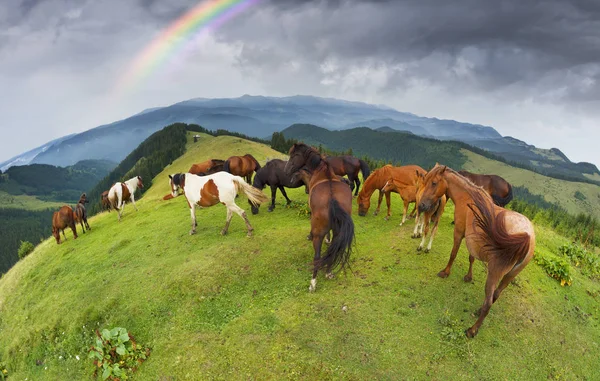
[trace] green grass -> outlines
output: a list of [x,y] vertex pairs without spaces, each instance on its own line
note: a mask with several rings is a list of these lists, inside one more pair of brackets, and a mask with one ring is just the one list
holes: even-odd
[[[260,161],[281,155],[264,146],[233,138],[204,136],[199,143],[190,143],[188,152],[157,176],[153,186],[138,203],[138,213],[128,204],[120,224],[114,211],[90,219],[92,230],[73,241],[70,231],[67,242],[59,246],[49,238],[0,279],[0,362],[7,363],[11,379],[82,380],[91,376],[92,366],[86,355],[96,328],[126,327],[140,343],[152,347],[152,354],[135,375],[136,380],[235,379],[352,379],[590,379],[596,374],[600,348],[599,310],[600,286],[575,272],[572,287],[562,287],[532,261],[495,304],[475,340],[466,340],[462,331],[474,323],[473,313],[482,303],[486,268],[477,261],[472,284],[462,282],[468,266],[467,253],[463,243],[449,279],[440,279],[435,275],[447,262],[452,243],[452,203],[448,204],[431,254],[416,254],[417,241],[410,238],[414,221],[400,228],[401,200],[393,196],[392,217],[387,223],[381,216],[359,217],[354,203],[353,218],[356,225],[356,250],[351,259],[352,271],[327,281],[320,273],[316,294],[308,293],[312,248],[306,237],[311,223],[294,207],[286,208],[280,195],[274,212],[268,213],[264,205],[257,216],[250,214],[246,198],[241,195],[237,204],[247,210],[256,235],[246,238],[243,220],[234,215],[227,237],[219,236],[227,211],[220,205],[197,211],[198,233],[189,237],[190,216],[184,196],[166,202],[161,199],[168,191],[167,174],[187,170],[192,162],[250,152]],[[555,252],[566,239],[537,226],[538,250]],[[291,198],[300,205],[307,200],[303,188],[287,191]]]
[[58,208],[65,204],[61,202],[44,201],[39,199],[34,196],[26,195],[12,195],[6,192],[0,191],[0,208],[12,208],[16,209],[37,210],[41,210],[51,208]]
[[[532,194],[541,195],[546,201],[558,204],[572,214],[585,213],[600,218],[600,187],[596,185],[585,183],[565,181],[541,175],[524,169],[516,168],[500,162],[489,159],[467,150],[461,150],[469,158],[463,167],[466,170],[481,173],[496,174],[502,176],[514,186],[523,186],[529,189]],[[584,196],[579,199],[575,197],[575,192],[579,192]],[[587,177],[594,179],[591,175]]]

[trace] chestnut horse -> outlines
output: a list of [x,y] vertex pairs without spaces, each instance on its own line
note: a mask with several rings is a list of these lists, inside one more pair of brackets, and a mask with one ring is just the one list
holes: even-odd
[[123,208],[126,202],[130,201],[133,205],[136,211],[139,210],[135,204],[135,200],[134,196],[135,192],[138,188],[143,188],[142,180],[140,176],[136,176],[124,182],[117,182],[111,187],[109,191],[108,198],[110,202],[112,207],[117,210],[118,214],[118,221],[120,221]]
[[447,194],[455,206],[454,244],[447,267],[437,274],[444,279],[450,274],[451,268],[463,238],[466,239],[470,265],[464,280],[468,282],[472,281],[472,268],[475,258],[487,263],[487,278],[485,286],[485,298],[474,325],[466,330],[466,335],[471,338],[475,336],[493,304],[508,285],[525,267],[534,255],[535,243],[535,234],[533,225],[529,219],[521,214],[495,205],[492,199],[486,191],[455,171],[445,166],[437,164],[425,177],[419,204],[419,209],[423,211],[431,210],[442,196]]
[[57,244],[60,244],[60,232],[62,231],[65,241],[67,240],[64,230],[68,227],[72,230],[75,239],[77,239],[77,235],[74,217],[73,209],[69,206],[65,205],[60,208],[59,211],[53,213],[52,224],[52,234],[56,240]]
[[360,188],[359,171],[362,172],[363,177],[363,181],[367,179],[370,173],[370,168],[366,162],[351,155],[345,155],[341,156],[327,156],[326,159],[337,176],[348,176],[351,191],[354,191],[354,196],[357,196]]
[[246,154],[243,156],[231,156],[224,162],[223,171],[228,172],[234,175],[244,177],[247,183],[250,184],[252,183],[252,174],[257,171],[262,167],[257,160],[250,154]]
[[[338,179],[328,161],[323,158],[317,150],[303,143],[295,143],[289,150],[289,159],[284,170],[290,175],[305,166],[312,174],[309,185],[309,207],[311,211],[311,228],[310,237],[312,241],[314,250],[313,273],[309,289],[310,293],[315,291],[317,282],[316,278],[318,272],[322,267],[326,267],[326,275],[328,279],[333,277],[331,270],[339,265],[343,269],[348,263],[351,254],[354,237],[354,223],[351,216],[352,210],[352,192],[349,187]],[[326,251],[325,256],[321,259],[321,249],[324,238],[330,231],[334,232],[330,244]]]
[[[296,172],[292,176],[293,179],[299,178],[303,183],[306,187],[306,191],[307,195],[309,193],[308,188],[312,175],[306,168],[302,168]],[[348,178],[342,176],[336,175],[337,178],[341,181],[345,183],[352,189],[352,184]]]
[[268,201],[268,197],[261,191],[247,184],[242,177],[233,175],[227,172],[222,171],[211,175],[201,176],[188,173],[180,173],[169,175],[171,189],[173,197],[177,195],[179,188],[183,189],[184,194],[187,200],[190,209],[192,221],[192,228],[190,235],[195,234],[197,225],[195,213],[196,206],[203,208],[209,207],[221,203],[225,205],[227,209],[227,217],[225,226],[220,234],[226,235],[231,221],[233,212],[237,213],[245,222],[247,229],[247,236],[252,236],[252,231],[254,230],[249,221],[244,210],[235,203],[235,199],[238,193],[244,193],[252,203],[256,205]]
[[[401,225],[406,221],[406,216],[409,204],[416,201],[416,188],[415,186],[417,179],[416,173],[426,174],[427,173],[424,169],[417,165],[408,165],[396,167],[388,164],[374,171],[366,180],[357,200],[359,208],[358,216],[365,216],[370,206],[370,200],[372,195],[375,190],[379,191],[378,205],[374,213],[376,216],[379,212],[383,196],[385,195],[388,211],[385,219],[387,220],[391,215],[391,211],[390,192],[381,191],[390,178],[396,180],[396,193],[399,193],[403,200],[404,204],[404,210]],[[412,217],[416,211],[416,205],[410,215]],[[404,189],[404,195],[399,191]]]
[[206,161],[201,163],[193,164],[188,171],[188,173],[197,174],[202,174],[206,175],[215,173],[223,170],[224,166],[224,160],[216,159],[210,159]]
[[101,208],[103,211],[106,210],[110,211],[112,209],[111,204],[108,198],[109,191],[103,191],[101,195]]
[[[87,198],[86,193],[83,193],[80,198],[76,206],[75,205],[74,215],[75,223],[80,223],[82,228],[83,233],[85,233],[85,227],[89,230],[91,230],[87,220],[87,212],[85,207],[85,203],[89,203],[89,200]],[[86,224],[84,228],[84,223]]]
[[[297,179],[294,175],[290,176],[285,171],[286,161],[279,159],[272,159],[256,172],[252,185],[256,188],[260,190],[264,189],[266,185],[269,185],[271,190],[271,204],[268,209],[269,212],[273,211],[275,207],[275,201],[277,189],[279,189],[289,205],[291,201],[288,197],[284,187],[291,188],[298,188],[305,184],[305,192],[308,193],[308,187],[307,183],[303,183],[303,179]],[[254,205],[249,199],[248,201],[251,206],[251,210],[254,215],[258,214],[259,210],[259,205]]]
[[465,170],[458,171],[458,173],[464,176],[476,185],[481,186],[492,198],[495,204],[501,207],[506,206],[513,198],[512,185],[503,178],[497,175],[476,174]]

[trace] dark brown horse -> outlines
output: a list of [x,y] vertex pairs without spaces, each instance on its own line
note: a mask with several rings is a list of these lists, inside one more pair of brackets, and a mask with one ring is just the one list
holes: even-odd
[[228,172],[234,175],[244,177],[247,183],[252,184],[252,174],[257,171],[262,167],[257,160],[250,154],[246,154],[243,156],[231,156],[224,162],[223,171]]
[[52,226],[52,234],[56,240],[57,244],[60,244],[60,232],[62,231],[65,241],[67,240],[64,230],[68,227],[72,230],[75,239],[77,239],[77,235],[74,217],[73,209],[69,206],[65,205],[60,208],[59,211],[53,213]]
[[[308,189],[312,175],[306,168],[301,168],[300,170],[295,173],[292,177],[293,179],[300,178],[303,183],[305,184],[306,188],[306,192],[308,195]],[[352,189],[352,185],[349,179],[345,177],[337,175],[336,176],[338,179],[346,184]]]
[[110,200],[108,198],[109,191],[103,191],[101,195],[101,207],[103,211],[106,210],[110,211],[112,208]]
[[471,338],[475,336],[493,304],[508,285],[525,267],[534,255],[535,243],[535,234],[533,225],[529,219],[521,214],[495,205],[492,199],[486,191],[450,168],[438,164],[426,175],[423,184],[423,193],[420,193],[419,210],[426,212],[432,209],[444,195],[448,195],[455,205],[454,245],[446,268],[439,272],[438,276],[444,278],[448,277],[462,241],[465,237],[470,263],[468,272],[464,279],[467,283],[472,280],[472,268],[475,258],[487,263],[487,278],[485,286],[485,298],[476,323],[466,331],[466,335]]
[[476,174],[465,170],[458,171],[458,173],[467,178],[476,185],[481,186],[492,198],[495,204],[501,207],[506,206],[513,198],[512,185],[503,178],[497,175]]
[[223,170],[224,166],[224,160],[216,159],[210,159],[201,163],[193,164],[188,171],[188,173],[209,175]]
[[[80,223],[82,228],[83,233],[85,233],[85,227],[89,230],[91,230],[87,220],[87,212],[85,207],[85,203],[89,203],[89,200],[87,198],[86,193],[83,193],[80,198],[75,208],[74,213],[75,224]],[[86,224],[84,228],[84,223]]]
[[[313,274],[309,289],[310,293],[315,291],[317,282],[316,278],[319,270],[324,267],[326,268],[326,277],[333,278],[331,270],[339,265],[343,269],[347,264],[351,254],[354,237],[354,224],[351,216],[352,210],[352,192],[349,187],[338,179],[329,163],[314,148],[302,143],[295,143],[289,150],[290,158],[285,168],[286,172],[290,175],[305,166],[312,174],[309,185],[309,205],[311,212],[311,230],[310,235],[315,253],[313,263]],[[321,259],[321,249],[324,238],[330,231],[334,232],[330,244],[326,251],[325,256]]]
[[360,159],[349,155],[345,155],[343,156],[327,156],[326,159],[336,175],[343,176],[347,176],[350,182],[351,191],[354,191],[354,196],[357,196],[360,188],[359,171],[362,172],[363,177],[363,181],[369,177],[370,169],[367,163]]
[[[289,205],[291,201],[288,197],[284,187],[291,188],[298,188],[305,184],[306,193],[308,193],[308,185],[304,183],[302,179],[299,179],[293,175],[290,175],[285,172],[286,161],[278,159],[272,159],[256,172],[252,185],[256,188],[261,190],[265,188],[266,185],[269,185],[271,190],[271,204],[268,209],[269,212],[273,211],[275,207],[275,201],[277,189],[279,189]],[[251,210],[253,214],[258,214],[260,204],[253,204],[249,199]]]

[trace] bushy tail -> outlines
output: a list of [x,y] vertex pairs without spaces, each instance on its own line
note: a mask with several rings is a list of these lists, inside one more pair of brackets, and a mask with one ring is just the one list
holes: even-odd
[[474,203],[467,206],[473,211],[476,223],[484,232],[479,236],[485,243],[483,249],[488,251],[489,254],[497,259],[501,265],[508,266],[515,266],[521,263],[525,259],[528,254],[530,245],[530,238],[529,233],[509,234],[505,224],[505,210],[494,216],[493,205],[487,202],[483,196],[477,192],[471,193]]
[[223,167],[223,171],[231,173],[230,170],[230,160],[228,159],[224,162]]
[[513,194],[512,187],[510,183],[508,183],[508,194],[504,197],[500,197],[496,195],[492,195],[493,200],[496,205],[503,207],[507,205],[513,198]]
[[236,193],[243,193],[247,196],[249,201],[256,206],[262,203],[266,202],[270,200],[268,196],[264,194],[261,190],[249,185],[243,178],[239,176],[235,176],[233,181],[236,187]]
[[368,165],[365,161],[359,159],[360,167],[361,167],[361,171],[363,175],[363,180],[365,180],[369,177],[370,173],[370,169]]
[[337,200],[332,198],[329,204],[329,217],[333,232],[332,240],[325,254],[317,265],[320,269],[323,266],[329,266],[332,270],[340,265],[340,270],[344,268],[348,264],[352,249],[353,241],[355,237],[354,224],[350,215],[342,208]]
[[118,188],[113,186],[109,191],[108,198],[110,205],[113,209],[117,210],[118,200],[118,196],[117,192]]

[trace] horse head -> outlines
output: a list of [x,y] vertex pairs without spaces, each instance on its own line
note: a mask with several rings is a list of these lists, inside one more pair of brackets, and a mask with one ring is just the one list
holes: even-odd
[[171,193],[173,197],[177,197],[179,188],[184,188],[185,184],[185,174],[181,173],[179,173],[172,175],[168,175],[170,179],[170,183]]
[[447,193],[448,185],[445,175],[448,166],[443,166],[436,163],[436,166],[423,177],[421,185],[421,195],[420,202],[418,206],[419,210],[425,212],[430,211],[436,205],[438,200]]
[[145,187],[143,185],[141,176],[137,176],[138,184],[136,185],[140,188],[141,188]]
[[298,171],[302,167],[306,166],[310,169],[314,169],[320,164],[323,159],[322,155],[317,151],[313,148],[303,143],[294,143],[288,152],[290,157],[286,164],[284,171],[289,175],[293,174],[293,173]]

